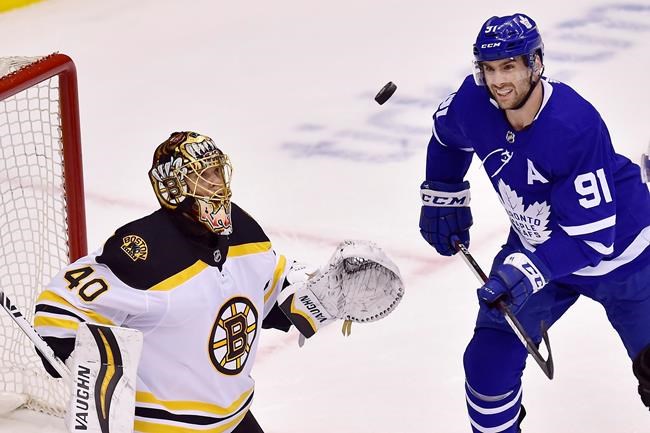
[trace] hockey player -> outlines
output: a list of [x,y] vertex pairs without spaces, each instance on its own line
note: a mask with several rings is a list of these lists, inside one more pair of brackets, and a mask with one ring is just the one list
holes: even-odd
[[607,128],[596,109],[567,85],[543,77],[544,48],[536,23],[529,17],[521,13],[489,19],[483,24],[473,47],[475,62],[474,77],[468,76],[457,91],[443,101],[433,116],[433,132],[428,148],[420,223],[421,235],[442,255],[455,255],[454,239],[468,245],[471,222],[469,183],[463,180],[474,153],[478,156],[512,223],[508,239],[494,260],[488,281],[477,291],[480,305],[474,334],[465,352],[466,398],[472,432],[519,432],[524,414],[521,377],[528,353],[494,306],[498,299],[506,302],[534,340],[541,342],[540,321],[552,325],[582,294],[601,303],[633,362],[633,371],[640,383],[638,390],[644,405],[650,406],[650,198],[647,186],[639,180],[639,167],[614,151]]
[[[175,132],[156,149],[149,175],[161,209],[118,229],[101,248],[63,269],[42,292],[36,306],[35,327],[62,360],[68,359],[75,346],[76,331],[83,322],[137,329],[144,334],[142,354],[137,371],[134,432],[187,432],[196,431],[254,433],[262,431],[249,409],[253,398],[254,382],[250,375],[262,327],[287,331],[292,324],[307,338],[323,325],[343,316],[342,296],[330,301],[316,290],[317,282],[309,289],[304,283],[307,276],[295,262],[275,253],[265,233],[252,217],[231,201],[231,165],[228,158],[209,137],[192,132]],[[398,271],[388,259],[380,257],[381,269],[392,268],[379,283],[382,287],[401,289]],[[377,296],[388,299],[388,290]],[[390,310],[376,310],[378,317]],[[46,362],[49,373],[57,375]]]

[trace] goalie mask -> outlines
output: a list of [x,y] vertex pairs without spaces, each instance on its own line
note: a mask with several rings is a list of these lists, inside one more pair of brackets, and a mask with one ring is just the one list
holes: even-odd
[[192,218],[203,225],[213,233],[227,235],[232,233],[231,216],[231,194],[230,183],[232,168],[228,158],[215,144],[211,138],[197,132],[173,132],[168,139],[157,147],[154,154],[152,167],[148,174],[158,200],[164,208],[190,213]]

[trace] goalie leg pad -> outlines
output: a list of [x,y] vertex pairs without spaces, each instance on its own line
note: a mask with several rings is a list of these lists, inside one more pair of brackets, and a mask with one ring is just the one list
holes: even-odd
[[104,326],[82,323],[78,328],[74,351],[68,361],[74,378],[72,394],[64,421],[68,432],[105,433],[131,433],[134,429],[136,374],[142,348],[143,337],[141,332],[137,330],[112,326]]
[[646,407],[650,408],[650,345],[644,348],[635,358],[633,362],[633,371],[639,382],[638,392],[643,403]]

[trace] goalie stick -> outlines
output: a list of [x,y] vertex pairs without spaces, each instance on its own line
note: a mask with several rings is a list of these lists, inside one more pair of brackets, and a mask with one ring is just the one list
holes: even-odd
[[52,349],[43,339],[26,319],[18,309],[5,294],[0,287],[0,302],[3,308],[9,315],[12,319],[31,341],[45,358],[59,374],[70,390],[72,386],[72,380],[70,371],[62,361],[54,353]]
[[[537,346],[530,337],[516,317],[505,302],[501,301],[497,301],[496,306],[503,314],[505,319],[515,334],[523,344],[527,351],[537,363],[548,378],[552,381],[554,374],[554,366],[550,344],[545,323],[542,321],[540,326],[542,338],[545,344],[548,355],[547,359],[544,359]],[[470,253],[467,247],[457,239],[453,240],[456,250],[461,252],[461,256],[464,262],[470,267],[474,274],[482,284],[486,282],[488,278]]]
[[[124,433],[133,432],[136,373],[142,347],[142,333],[138,330],[113,326],[83,323],[79,325],[75,342],[75,348],[71,356],[71,369],[55,355],[54,351],[25,318],[0,288],[0,302],[3,308],[36,347],[43,356],[61,376],[69,391],[70,398],[64,419],[64,423],[68,432],[85,431],[89,433]],[[9,410],[15,409],[18,405],[13,405]]]

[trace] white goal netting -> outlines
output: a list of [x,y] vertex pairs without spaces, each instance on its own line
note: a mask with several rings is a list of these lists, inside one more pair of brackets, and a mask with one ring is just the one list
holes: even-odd
[[[35,299],[52,276],[69,261],[68,232],[64,178],[60,106],[60,87],[57,75],[0,101],[0,287],[28,320],[32,323]],[[57,415],[63,415],[65,400],[64,384],[59,380],[54,380],[45,372],[32,344],[4,311],[0,311],[0,393],[18,394],[27,398],[26,407]],[[0,59],[0,82],[9,82],[24,67],[40,58],[13,57]]]

